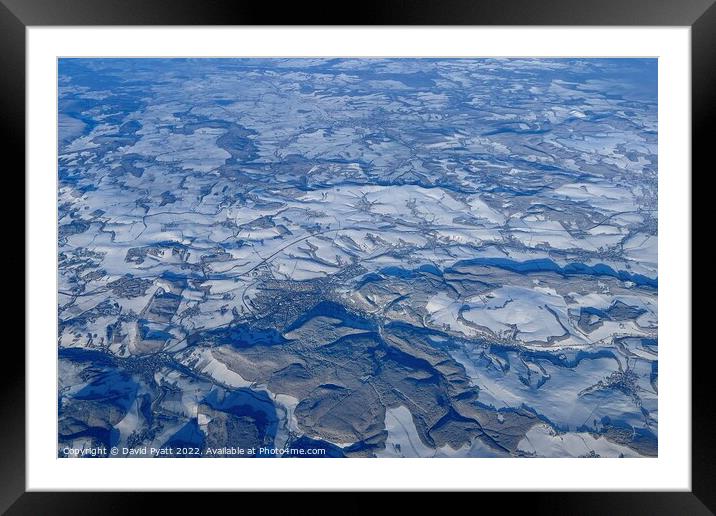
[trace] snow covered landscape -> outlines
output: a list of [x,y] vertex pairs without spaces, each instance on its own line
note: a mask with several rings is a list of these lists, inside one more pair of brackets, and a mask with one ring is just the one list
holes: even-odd
[[73,456],[67,450],[117,447],[120,456],[154,456],[148,449],[172,450],[172,456],[235,456],[229,449],[274,450],[258,456],[385,457],[653,457],[658,449],[657,63],[651,59],[201,59],[63,59],[59,61],[58,264],[59,456]]

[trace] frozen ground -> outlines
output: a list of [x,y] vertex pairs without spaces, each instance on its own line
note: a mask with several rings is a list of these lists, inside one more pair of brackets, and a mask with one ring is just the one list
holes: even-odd
[[59,67],[59,293],[59,448],[106,445],[141,451],[143,446],[187,448],[202,454],[221,447],[323,448],[328,456],[432,457],[587,456],[656,456],[658,438],[657,109],[655,60],[435,59],[61,59]]

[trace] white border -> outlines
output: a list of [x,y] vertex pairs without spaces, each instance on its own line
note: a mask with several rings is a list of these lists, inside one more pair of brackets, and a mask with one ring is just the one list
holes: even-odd
[[[663,28],[480,28],[218,28],[32,27],[27,29],[27,316],[27,490],[139,490],[328,489],[627,490],[690,490],[690,355],[690,28]],[[56,120],[56,58],[60,56],[329,56],[578,56],[582,57],[635,56],[659,57],[659,213],[660,331],[659,457],[650,459],[325,459],[319,460],[165,459],[69,460],[56,458]]]

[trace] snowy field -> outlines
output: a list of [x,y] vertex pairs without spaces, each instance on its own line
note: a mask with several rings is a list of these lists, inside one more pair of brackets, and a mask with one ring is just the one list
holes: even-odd
[[134,457],[145,447],[185,449],[201,456],[221,447],[323,449],[328,457],[633,457],[658,455],[657,103],[654,59],[61,59],[59,66],[58,310],[59,314],[59,450],[68,447],[118,446]]

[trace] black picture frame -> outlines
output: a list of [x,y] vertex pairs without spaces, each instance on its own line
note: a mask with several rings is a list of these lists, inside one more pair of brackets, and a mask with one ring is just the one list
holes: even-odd
[[[358,3],[320,2],[285,4],[221,0],[199,2],[187,0],[0,0],[0,124],[5,161],[12,156],[16,181],[25,165],[25,30],[28,26],[103,25],[506,25],[690,26],[692,39],[692,167],[706,173],[712,147],[708,132],[716,107],[716,5],[713,0],[519,0],[461,0],[427,1],[369,0]],[[509,494],[510,510],[516,502],[533,512],[555,514],[710,514],[716,512],[716,455],[711,423],[716,421],[712,399],[710,341],[692,340],[692,492],[548,493]],[[129,493],[25,493],[25,354],[19,339],[6,338],[0,402],[0,446],[0,512],[11,514],[119,514],[146,507],[147,498],[154,499],[160,495]],[[206,501],[195,495],[177,493],[162,497],[163,510],[168,513],[175,506],[188,510],[194,504],[204,511]],[[372,503],[345,494],[338,512],[367,512],[373,510]],[[292,494],[292,507],[306,506],[302,494]],[[406,510],[425,504],[420,496],[412,496]],[[338,510],[333,503],[314,505],[312,510]],[[482,494],[472,496],[499,498],[506,504],[505,494]],[[220,505],[231,495],[212,494]],[[18,179],[18,188],[24,190],[24,181]],[[25,277],[33,273],[25,268]]]

